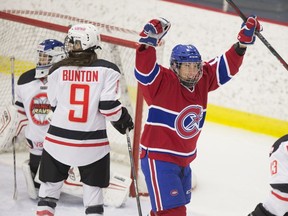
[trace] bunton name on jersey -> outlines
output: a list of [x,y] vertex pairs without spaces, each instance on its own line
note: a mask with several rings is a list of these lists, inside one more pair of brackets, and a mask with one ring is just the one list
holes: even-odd
[[80,70],[63,70],[62,77],[63,81],[71,81],[88,82],[98,82],[98,71]]

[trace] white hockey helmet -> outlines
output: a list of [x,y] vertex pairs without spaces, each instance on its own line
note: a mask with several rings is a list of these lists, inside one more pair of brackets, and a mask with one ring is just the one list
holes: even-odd
[[71,51],[77,52],[78,51],[93,51],[96,49],[100,48],[100,35],[97,29],[94,25],[90,24],[76,24],[71,27],[68,31],[68,33],[64,43],[65,45],[65,50],[67,53]]
[[64,50],[64,44],[61,42],[57,40],[53,39],[47,39],[40,43],[37,48],[38,60],[36,68],[35,78],[42,78],[48,75],[49,74],[49,70],[52,65],[58,62],[66,57]]

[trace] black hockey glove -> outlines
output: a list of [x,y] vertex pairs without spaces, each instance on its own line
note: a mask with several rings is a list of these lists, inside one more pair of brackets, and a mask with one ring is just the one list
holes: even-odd
[[134,128],[134,124],[130,115],[128,112],[128,110],[124,107],[122,107],[122,114],[119,120],[114,122],[111,122],[111,123],[114,127],[116,129],[122,134],[124,134],[126,133],[126,129],[129,129],[129,131],[133,129]]
[[274,216],[276,215],[272,214],[263,207],[262,203],[259,203],[256,207],[254,211],[249,214],[248,216]]

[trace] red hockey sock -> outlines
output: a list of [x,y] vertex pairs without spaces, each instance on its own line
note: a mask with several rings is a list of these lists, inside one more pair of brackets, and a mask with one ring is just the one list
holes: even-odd
[[185,206],[181,206],[179,207],[178,207],[166,210],[161,211],[157,211],[155,215],[155,213],[151,211],[150,214],[150,216],[186,216],[186,208]]

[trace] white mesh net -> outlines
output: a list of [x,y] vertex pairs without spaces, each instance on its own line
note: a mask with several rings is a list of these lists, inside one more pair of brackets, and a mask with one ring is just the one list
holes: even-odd
[[[15,84],[19,75],[26,71],[35,67],[37,54],[36,49],[38,44],[47,39],[55,39],[63,42],[70,25],[78,23],[90,23],[96,26],[101,35],[101,50],[97,53],[99,57],[115,63],[120,69],[122,73],[121,85],[122,91],[121,101],[127,108],[131,114],[131,116],[135,116],[137,88],[137,84],[134,75],[135,50],[137,43],[138,33],[132,30],[125,29],[103,24],[65,15],[54,13],[39,11],[5,10],[7,11],[0,11],[1,17],[6,16],[0,20],[0,33],[1,37],[0,58],[0,102],[1,106],[7,105],[12,103],[11,64],[10,58],[14,55],[15,59],[14,66]],[[130,161],[127,148],[126,136],[122,135],[108,123],[108,135],[112,148],[111,157],[112,161],[115,161],[130,167]],[[159,49],[158,53],[160,60],[163,52],[163,44]],[[137,113],[141,120],[146,114],[146,108],[143,113]],[[19,142],[17,149],[25,149],[23,143]],[[130,133],[132,142],[135,133]],[[133,143],[134,148],[138,148],[137,144]],[[141,125],[140,130],[141,130],[143,122]],[[133,159],[138,161],[138,158]],[[141,192],[141,188],[138,190]]]

